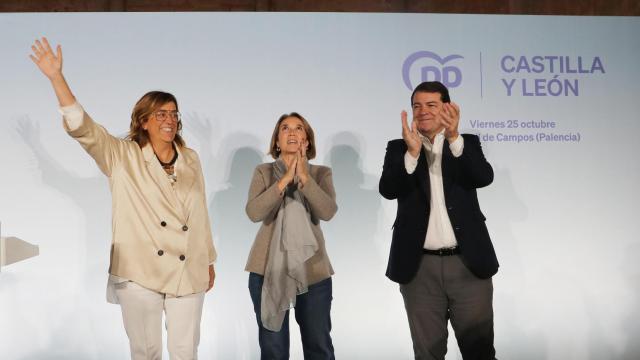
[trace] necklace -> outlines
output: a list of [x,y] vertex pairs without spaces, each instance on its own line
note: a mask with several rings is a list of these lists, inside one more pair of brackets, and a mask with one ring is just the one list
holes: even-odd
[[161,165],[165,170],[167,169],[171,169],[174,165],[178,157],[178,153],[175,149],[175,146],[174,149],[174,155],[172,159],[168,162],[166,163],[161,160],[160,159],[156,153],[156,157]]
[[155,154],[157,159],[161,165],[167,175],[171,185],[175,184],[177,180],[177,177],[174,170],[174,166],[176,161],[178,157],[178,153],[175,147],[175,145],[173,145],[174,155],[172,159],[167,163],[166,163],[161,160],[160,159],[157,154]]

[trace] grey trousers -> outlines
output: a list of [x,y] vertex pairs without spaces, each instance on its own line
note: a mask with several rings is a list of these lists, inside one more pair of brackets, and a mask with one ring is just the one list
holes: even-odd
[[416,360],[443,360],[447,351],[447,322],[450,318],[463,359],[468,360],[495,360],[492,299],[493,295],[492,279],[479,279],[468,270],[458,255],[449,256],[423,255],[417,274],[409,283],[400,285],[400,289],[406,308]]

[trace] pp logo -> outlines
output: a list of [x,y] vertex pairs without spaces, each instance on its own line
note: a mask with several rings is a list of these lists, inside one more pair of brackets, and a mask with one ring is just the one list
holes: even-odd
[[450,65],[446,66],[444,65],[456,59],[463,59],[462,55],[451,55],[441,58],[438,54],[428,51],[418,51],[408,56],[403,64],[402,71],[403,81],[409,90],[413,90],[414,86],[411,81],[411,71],[413,64],[422,59],[430,59],[432,63],[437,63],[434,65],[425,65],[420,68],[421,82],[428,81],[438,81],[442,83],[448,88],[454,88],[459,86],[462,81],[462,72],[458,67]]

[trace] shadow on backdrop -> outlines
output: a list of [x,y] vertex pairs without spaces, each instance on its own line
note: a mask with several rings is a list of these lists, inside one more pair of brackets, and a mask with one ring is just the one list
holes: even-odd
[[[526,221],[528,214],[528,209],[516,192],[509,169],[494,166],[494,183],[489,187],[500,200],[491,202],[495,204],[490,211],[484,212],[487,217],[487,226],[490,232],[500,264],[500,269],[494,281],[494,304],[496,344],[496,357],[500,357],[527,360],[540,360],[547,359],[545,335],[541,332],[527,329],[526,319],[518,319],[518,314],[528,313],[518,308],[523,299],[519,298],[526,288],[524,271],[518,241],[514,233],[514,224]],[[503,284],[516,284],[516,288],[500,289]],[[482,194],[485,190],[478,191]]]
[[376,189],[368,189],[363,186],[369,176],[362,171],[361,142],[355,134],[341,131],[330,139],[330,150],[325,158],[332,171],[338,206],[338,212],[332,220],[323,225],[329,256],[335,270],[332,311],[334,343],[336,347],[336,353],[350,358],[383,359],[393,355],[378,352],[378,346],[372,346],[371,339],[382,339],[388,336],[388,329],[383,325],[389,323],[386,318],[389,312],[384,310],[388,305],[384,296],[380,296],[381,285],[388,280],[384,275],[386,264],[386,254],[382,255],[381,245],[376,240],[377,224],[381,207],[381,199]]
[[[250,248],[259,226],[248,219],[245,210],[249,187],[254,169],[263,159],[262,153],[254,147],[258,141],[255,136],[244,133],[231,134],[219,140],[218,122],[197,114],[190,114],[185,124],[190,133],[191,139],[195,138],[201,146],[199,154],[208,188],[209,212],[216,249],[219,255],[215,265],[216,271],[216,281],[214,287],[205,300],[205,309],[202,321],[202,334],[208,339],[201,342],[201,354],[203,345],[209,347],[207,352],[220,359],[254,359],[259,358],[256,321],[247,285],[249,275],[244,270]],[[212,190],[212,185],[217,185],[220,190]],[[215,145],[216,150],[213,156],[211,149]]]
[[[50,336],[47,347],[40,353],[36,353],[26,359],[58,358],[71,359],[85,358],[96,359],[111,359],[128,353],[128,344],[120,318],[113,318],[104,307],[111,307],[119,313],[118,305],[107,304],[105,292],[108,275],[109,255],[111,240],[111,201],[106,177],[101,174],[88,178],[79,177],[66,170],[57,159],[53,158],[45,149],[42,142],[38,123],[24,116],[17,124],[16,131],[22,140],[31,148],[41,174],[43,184],[61,193],[80,209],[84,218],[84,234],[80,235],[81,243],[72,245],[80,249],[81,258],[66,257],[59,260],[77,268],[80,273],[69,273],[60,278],[60,282],[74,283],[79,278],[81,291],[77,293],[65,293],[63,298],[56,298],[57,305],[49,304],[43,308],[58,308],[54,313],[59,314],[61,309],[69,308],[69,313],[53,328],[47,331]],[[53,239],[49,238],[42,241],[56,241],[55,247],[65,253],[68,249],[64,239]],[[115,337],[113,332],[121,332],[121,336]],[[77,151],[84,151],[78,144]]]
[[220,358],[247,359],[253,359],[258,357],[257,328],[255,317],[247,288],[248,274],[244,269],[251,245],[259,226],[251,222],[245,214],[245,206],[249,187],[254,169],[262,160],[261,154],[255,149],[248,147],[243,147],[235,150],[228,161],[231,165],[227,181],[228,185],[227,189],[217,192],[213,198],[210,207],[215,227],[216,238],[220,256],[217,266],[220,275],[220,280],[217,284],[217,290],[215,306],[213,311],[219,315],[215,317],[219,329],[218,336],[225,334],[228,338],[216,351]]

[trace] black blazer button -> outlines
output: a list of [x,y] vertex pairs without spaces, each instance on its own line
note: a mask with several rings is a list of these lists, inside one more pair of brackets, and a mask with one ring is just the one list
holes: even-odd
[[188,226],[187,225],[183,225],[182,229],[183,231],[187,231],[188,230]]
[[164,221],[161,221],[160,225],[163,227],[164,227],[168,224]]
[[180,255],[179,259],[182,261],[183,261],[187,258],[183,255]]
[[159,255],[157,256],[162,256],[164,254],[163,250],[158,250],[157,254]]

